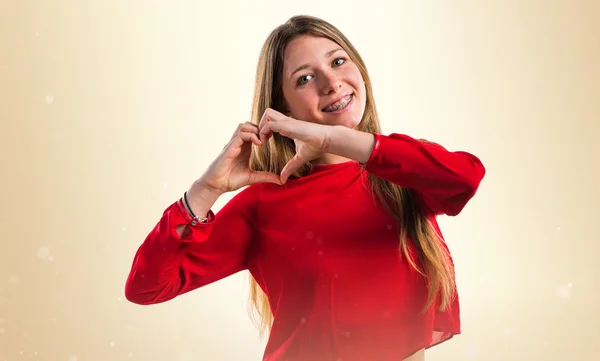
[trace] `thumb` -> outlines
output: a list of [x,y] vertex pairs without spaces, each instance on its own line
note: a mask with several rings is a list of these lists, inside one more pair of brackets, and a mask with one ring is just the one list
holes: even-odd
[[295,173],[298,169],[304,165],[305,161],[303,160],[296,154],[284,167],[282,170],[281,175],[281,181],[284,185],[285,184],[290,176]]
[[265,171],[251,171],[248,183],[249,185],[259,183],[274,183],[279,185],[283,185],[280,179],[277,175],[271,172]]

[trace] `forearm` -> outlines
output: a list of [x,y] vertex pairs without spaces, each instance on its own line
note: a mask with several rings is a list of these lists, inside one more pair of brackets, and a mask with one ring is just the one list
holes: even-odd
[[397,185],[417,191],[428,208],[437,213],[444,213],[450,215],[456,215],[474,195],[485,174],[485,168],[479,159],[474,155],[464,151],[449,151],[440,145],[422,140],[418,140],[406,135],[394,133],[388,136],[380,135],[375,135],[376,149],[372,150],[370,157],[365,165],[365,169],[378,177],[389,181]]
[[327,143],[327,153],[329,153],[351,159],[363,164],[368,161],[375,145],[375,137],[373,134],[356,130],[343,126],[334,126],[331,130]]

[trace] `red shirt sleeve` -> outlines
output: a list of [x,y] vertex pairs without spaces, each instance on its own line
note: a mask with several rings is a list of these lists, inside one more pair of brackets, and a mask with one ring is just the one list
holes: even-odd
[[375,146],[369,159],[365,165],[366,170],[381,178],[403,187],[412,189],[420,195],[423,205],[435,214],[458,215],[475,194],[486,172],[485,168],[480,160],[472,154],[462,151],[452,152],[437,144],[431,142],[415,139],[406,135],[398,134],[385,135],[375,134],[376,139]]
[[176,202],[170,205],[163,213],[162,217],[137,250],[125,287],[125,295],[128,300],[137,304],[152,304],[164,302],[183,294],[231,275],[247,268],[247,255],[254,232],[255,209],[260,191],[258,186],[251,186],[236,194],[216,215],[211,211],[207,222],[191,227],[189,232],[180,238],[175,230],[176,226],[188,224]]

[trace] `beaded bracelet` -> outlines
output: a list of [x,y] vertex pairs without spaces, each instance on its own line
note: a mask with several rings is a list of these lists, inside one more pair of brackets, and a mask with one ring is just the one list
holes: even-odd
[[199,223],[205,223],[208,221],[208,217],[200,218],[196,215],[194,213],[189,205],[187,198],[187,192],[184,192],[183,201],[185,204],[185,208],[181,203],[181,198],[179,204],[180,204],[180,208],[184,208],[183,210],[185,215],[189,217],[187,220],[193,227]]

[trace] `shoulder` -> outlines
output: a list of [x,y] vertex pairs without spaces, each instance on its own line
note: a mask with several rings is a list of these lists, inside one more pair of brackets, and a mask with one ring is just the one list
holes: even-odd
[[385,138],[389,138],[399,140],[404,140],[410,142],[417,143],[428,146],[432,146],[446,149],[441,145],[439,144],[426,139],[412,137],[406,134],[398,133],[392,133],[388,135],[379,135],[379,137]]
[[255,206],[259,200],[264,190],[265,184],[263,183],[259,183],[257,184],[249,185],[235,192],[233,196],[231,196],[232,200],[235,200],[239,203],[244,203],[248,206]]
[[255,184],[239,189],[239,190],[227,193],[222,196],[217,203],[221,203],[219,213],[244,215],[244,217],[248,217],[251,215],[255,215],[258,207],[263,190],[263,184]]

